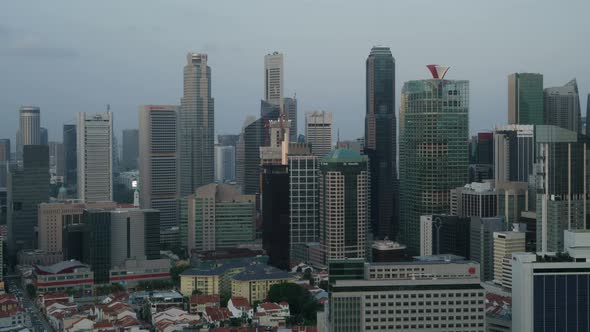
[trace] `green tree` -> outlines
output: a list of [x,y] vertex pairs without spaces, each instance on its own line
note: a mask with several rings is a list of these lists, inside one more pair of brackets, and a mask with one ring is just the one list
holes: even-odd
[[197,289],[195,289],[192,291],[192,295],[201,295],[202,293],[203,292]]
[[328,291],[329,285],[328,281],[327,280],[323,280],[319,283],[318,287],[326,291]]
[[180,283],[180,274],[190,267],[190,265],[186,264],[181,264],[183,265],[173,266],[170,270],[171,278],[174,285],[179,285]]
[[311,270],[311,269],[307,268],[309,269],[305,269],[304,273],[303,278],[304,279],[308,280],[311,286],[314,286],[315,282],[315,278],[314,280]]
[[319,303],[315,300],[308,290],[294,283],[281,283],[273,285],[269,290],[268,300],[272,302],[280,302],[284,301],[289,303],[292,317],[290,321],[293,324],[301,324],[312,325],[316,323],[316,314],[320,307]]

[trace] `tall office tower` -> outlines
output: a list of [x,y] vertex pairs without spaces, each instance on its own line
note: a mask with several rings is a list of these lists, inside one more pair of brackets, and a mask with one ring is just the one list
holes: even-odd
[[471,234],[470,239],[470,259],[480,263],[481,267],[481,281],[489,281],[494,279],[494,252],[493,248],[494,238],[493,236],[494,232],[498,232],[506,230],[506,226],[502,218],[489,218],[471,217],[471,223],[470,230]]
[[261,195],[262,217],[263,222],[262,229],[262,239],[263,249],[269,254],[269,265],[282,269],[289,269],[290,250],[291,246],[289,242],[290,238],[290,219],[289,174],[288,165],[270,163],[262,166],[261,185]]
[[286,157],[286,153],[288,152],[289,140],[290,121],[280,118],[276,120],[269,120],[266,125],[266,129],[270,139],[268,145],[260,147],[260,157],[262,165],[269,164],[287,164]]
[[139,170],[140,176],[139,180],[140,206],[145,209],[156,209],[160,211],[160,220],[161,242],[170,245],[178,245],[177,199],[179,198],[178,157],[179,146],[177,132],[179,127],[178,106],[160,105],[145,105],[139,107]]
[[133,259],[160,259],[160,242],[159,211],[151,209],[142,209],[132,208],[130,209],[118,209],[110,211],[111,225],[110,230],[111,246],[110,244],[111,257],[110,266],[117,266],[124,264],[126,260]]
[[226,134],[222,135],[218,135],[217,137],[218,143],[220,146],[231,146],[236,147],[239,140],[240,136],[239,134]]
[[586,117],[586,136],[590,136],[590,92],[587,97],[587,103]]
[[8,176],[7,199],[8,240],[9,238],[8,247],[11,256],[21,249],[36,249],[36,238],[35,227],[37,226],[38,208],[38,204],[49,201],[49,187],[50,183],[48,146],[44,145],[25,145],[23,148],[23,166],[12,170]]
[[314,111],[310,112],[306,112],[306,118],[305,137],[306,141],[311,147],[313,154],[321,158],[327,155],[332,149],[332,119],[333,117],[331,112],[321,111]]
[[90,114],[92,113],[79,112],[77,120],[77,172],[78,198],[86,202],[113,201],[113,116],[111,112],[99,113]]
[[196,251],[206,251],[231,248],[246,244],[251,244],[255,239],[255,195],[241,195],[235,185],[212,183],[197,189],[195,193],[180,199],[180,241],[181,247],[186,249],[190,253]]
[[82,262],[91,266],[91,269],[94,273],[94,283],[100,285],[110,283],[111,251],[111,212],[101,209],[85,209],[82,218],[83,219],[81,244],[82,248]]
[[319,185],[318,181],[319,169],[319,158],[311,154],[311,152],[308,146],[301,146],[302,149],[297,149],[290,147],[288,158],[289,180],[289,210],[290,216],[289,231],[290,259],[291,265],[295,265],[299,262],[304,261],[306,243],[319,242]]
[[298,116],[297,107],[297,100],[295,96],[291,98],[287,97],[283,99],[284,113],[291,124],[290,131],[290,142],[297,142],[298,128],[298,123],[297,114]]
[[19,129],[17,135],[17,160],[22,160],[23,146],[28,145],[41,145],[41,139],[40,114],[40,108],[35,106],[22,106],[19,110]]
[[365,129],[365,153],[369,158],[371,189],[371,209],[372,230],[377,238],[392,237],[397,234],[397,215],[395,211],[397,203],[397,126],[395,112],[395,60],[388,47],[373,47],[366,61],[366,106]]
[[588,204],[587,181],[589,173],[586,160],[590,141],[587,137],[576,132],[554,126],[536,126],[535,133],[538,154],[537,159],[537,202],[536,206],[537,218],[537,251],[544,252],[563,252],[563,230],[587,229]]
[[236,178],[237,182],[241,187],[242,193],[248,195],[253,195],[260,192],[260,148],[263,144],[265,137],[265,128],[262,119],[256,119],[253,117],[248,117],[245,121],[236,150]]
[[48,145],[48,131],[46,128],[42,127],[40,129],[40,144],[43,145]]
[[211,96],[211,69],[207,64],[207,55],[203,53],[188,53],[187,58],[187,64],[184,68],[184,91],[179,114],[179,162],[180,195],[184,196],[191,194],[199,187],[214,182],[214,100]]
[[428,215],[421,216],[420,245],[420,255],[424,256],[450,254],[466,258],[470,258],[470,239],[471,233],[470,229],[471,221],[470,217],[463,217],[444,215]]
[[450,196],[450,214],[463,217],[470,217],[474,216],[483,217],[493,217],[498,215],[497,193],[494,189],[492,182],[479,183],[475,182],[458,188],[451,189]]
[[284,94],[284,83],[283,60],[283,54],[274,51],[272,54],[267,54],[264,59],[265,81],[265,101],[266,101],[272,104],[281,106]]
[[64,169],[65,182],[66,188],[71,191],[76,191],[77,187],[77,132],[75,124],[63,124],[63,138],[65,170]]
[[493,232],[494,271],[494,282],[501,285],[511,290],[512,284],[512,276],[511,269],[512,253],[522,252],[526,252],[525,243],[526,233],[517,231],[508,231],[504,232]]
[[542,259],[534,253],[513,253],[512,282],[512,331],[532,332],[537,331],[586,331],[590,330],[590,323],[588,313],[590,309],[590,254],[588,250],[590,246],[589,231],[582,230],[573,232],[565,231],[565,249],[571,258],[552,255],[546,259]]
[[582,128],[580,104],[577,82],[575,78],[563,86],[559,87],[552,87],[544,89],[544,100],[545,124],[557,126],[566,129],[582,134]]
[[276,105],[263,100],[261,100],[260,118],[264,126],[264,139],[261,146],[269,146],[271,138],[270,137],[270,129],[268,125],[269,122],[278,120],[281,116],[281,109],[280,105]]
[[533,125],[541,125],[545,124],[545,120],[543,106],[543,75],[531,73],[513,73],[508,76],[508,124]]
[[529,175],[533,173],[533,165],[535,161],[534,136],[534,125],[509,125],[496,128],[494,132],[494,167],[496,184],[503,182],[528,182]]
[[485,291],[479,281],[480,264],[457,257],[442,256],[428,256],[415,262],[360,263],[356,260],[340,261],[329,264],[329,274],[332,281],[330,289],[329,314],[330,332],[379,331],[476,331],[481,332],[485,331]]
[[236,162],[235,157],[236,153],[235,151],[235,147],[231,146],[215,146],[215,181],[219,183],[230,182],[234,181],[235,179]]
[[125,129],[122,133],[122,152],[121,165],[120,165],[123,170],[133,170],[138,169],[139,145],[139,129]]
[[468,137],[469,81],[445,80],[443,75],[449,67],[430,66],[434,79],[411,81],[405,83],[402,92],[400,121],[400,241],[408,246],[408,252],[412,255],[419,253],[420,237],[420,215],[449,213],[449,194],[451,189],[464,185],[468,178]]
[[362,258],[366,256],[367,245],[366,240],[369,227],[369,202],[370,186],[368,177],[367,158],[351,150],[343,149],[330,151],[320,162],[319,182],[320,196],[320,243],[326,264],[331,260],[350,258]]
[[10,163],[11,157],[10,155],[11,153],[10,139],[0,139],[0,188],[5,188],[7,185],[8,168]]
[[65,173],[64,147],[63,143],[59,142],[49,142],[49,149],[50,167],[52,171],[56,176],[63,177]]
[[477,134],[474,146],[475,160],[470,161],[470,167],[469,182],[480,182],[494,178],[494,153],[493,132],[481,132]]

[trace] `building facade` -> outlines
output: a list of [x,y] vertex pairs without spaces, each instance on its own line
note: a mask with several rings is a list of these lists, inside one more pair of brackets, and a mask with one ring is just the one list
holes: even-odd
[[151,260],[160,258],[160,242],[159,211],[151,209],[136,209],[121,208],[111,211],[111,225],[110,232],[111,244],[110,248],[111,252],[111,266],[116,266],[124,264],[128,260]]
[[470,258],[470,243],[471,233],[470,229],[471,219],[468,217],[464,217],[444,215],[426,215],[421,217],[420,244],[420,254],[421,256],[450,254],[466,258]]
[[76,192],[77,188],[77,132],[75,124],[63,124],[63,135],[62,140],[64,148],[64,179],[66,188],[71,192]]
[[508,76],[508,124],[533,125],[541,125],[545,124],[545,116],[543,108],[543,75],[532,73],[513,73]]
[[120,167],[124,170],[133,170],[138,169],[139,145],[139,133],[138,129],[124,129],[122,133],[122,145],[121,162]]
[[187,57],[187,64],[184,68],[184,91],[179,114],[179,169],[180,195],[188,195],[192,193],[199,187],[214,182],[214,100],[211,93],[211,69],[207,63],[207,54],[189,53]]
[[178,106],[164,105],[145,105],[139,107],[139,167],[140,175],[139,179],[140,207],[147,209],[156,209],[160,211],[160,230],[162,243],[173,246],[178,243],[177,199],[179,198],[179,179],[177,175],[179,170],[178,140],[177,131],[179,127],[178,122]]
[[113,201],[113,116],[111,112],[90,114],[82,112],[78,113],[77,124],[77,172],[78,198],[88,202]]
[[507,230],[503,218],[489,218],[471,217],[470,236],[470,259],[479,263],[481,267],[481,281],[489,281],[494,279],[494,232],[499,232]]
[[324,111],[315,111],[311,112],[306,112],[306,118],[305,137],[306,143],[311,146],[312,153],[320,158],[322,158],[332,150],[332,113]]
[[574,78],[563,86],[559,87],[544,88],[544,100],[545,124],[557,126],[572,131],[582,134],[582,121],[578,88],[576,79]]
[[388,47],[373,47],[366,61],[366,106],[365,129],[365,153],[369,158],[371,189],[371,210],[372,230],[377,238],[393,237],[398,231],[396,206],[398,202],[397,183],[397,127],[395,107],[395,60]]
[[42,145],[41,138],[40,113],[40,108],[35,106],[22,106],[19,110],[19,129],[17,135],[17,160],[22,160],[23,154],[23,147],[26,145]]
[[236,162],[235,158],[236,154],[236,150],[234,146],[215,146],[215,181],[219,183],[231,182],[235,181],[236,166]]
[[277,105],[281,105],[283,101],[284,91],[284,84],[283,61],[283,54],[274,51],[272,54],[266,54],[264,60],[265,82],[265,100],[270,103]]
[[497,194],[493,188],[493,182],[487,182],[481,183],[473,182],[464,186],[451,190],[450,197],[450,214],[465,217],[470,217],[474,216],[483,217],[493,217],[498,215]]
[[468,122],[469,100],[469,82],[435,78],[433,79],[406,82],[402,90],[400,122],[400,242],[407,244],[410,255],[418,253],[420,244],[420,215],[449,213],[450,190],[465,184],[468,178]]
[[511,279],[512,274],[511,270],[512,262],[511,263],[512,253],[521,252],[525,252],[525,238],[526,232],[510,231],[493,233],[494,269],[494,282],[501,285],[506,288],[511,289],[512,284]]
[[236,149],[236,180],[241,189],[243,194],[249,195],[253,195],[260,192],[260,167],[261,163],[260,156],[260,147],[263,146],[265,139],[265,125],[262,118],[256,119],[253,117],[249,117],[245,121]]

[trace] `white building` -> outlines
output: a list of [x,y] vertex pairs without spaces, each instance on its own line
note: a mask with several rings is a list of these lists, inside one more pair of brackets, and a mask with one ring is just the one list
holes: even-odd
[[78,194],[80,199],[87,202],[109,201],[113,201],[113,116],[111,112],[90,114],[82,112],[78,113],[77,128],[77,162]]
[[265,100],[270,103],[277,105],[281,105],[283,103],[284,87],[283,58],[283,54],[274,51],[272,54],[267,54],[264,59],[265,81]]
[[305,138],[307,143],[311,145],[312,153],[320,158],[324,156],[332,150],[332,119],[333,117],[331,112],[321,111],[314,111],[310,112],[306,112],[306,117]]
[[494,282],[510,289],[512,285],[511,279],[511,254],[515,252],[525,252],[525,232],[508,231],[506,232],[493,232],[494,270]]

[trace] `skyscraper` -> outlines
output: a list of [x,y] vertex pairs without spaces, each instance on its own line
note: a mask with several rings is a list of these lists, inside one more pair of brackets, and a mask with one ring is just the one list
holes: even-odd
[[38,204],[49,201],[49,186],[50,182],[49,167],[49,159],[48,146],[44,145],[25,145],[23,148],[23,162],[22,166],[12,170],[9,175],[8,180],[7,210],[8,230],[8,248],[12,256],[20,249],[32,249],[36,248],[36,238],[35,227],[37,226],[38,208]]
[[481,269],[481,280],[486,281],[493,280],[494,276],[494,252],[493,248],[494,238],[494,232],[498,232],[506,230],[505,223],[502,218],[489,218],[471,217],[470,238],[470,259],[480,263]]
[[17,135],[17,160],[22,160],[23,146],[28,145],[37,145],[41,144],[40,110],[40,108],[35,106],[21,106],[19,112],[19,129]]
[[139,182],[140,206],[146,209],[156,209],[160,211],[160,220],[161,242],[170,245],[178,244],[177,200],[179,196],[178,161],[178,148],[179,150],[177,131],[179,127],[178,118],[178,106],[162,105],[145,105],[139,107],[139,166],[140,178]]
[[586,120],[586,136],[590,136],[590,92],[587,97],[587,101]]
[[211,69],[207,64],[207,54],[201,53],[188,53],[187,58],[187,64],[184,68],[184,93],[181,103],[179,118],[179,167],[180,195],[190,195],[196,188],[214,182],[214,100],[211,96]]
[[287,97],[283,99],[284,111],[288,121],[290,121],[291,126],[290,129],[290,142],[297,142],[298,128],[298,122],[297,115],[298,117],[297,104],[297,100],[295,96],[291,98]]
[[263,224],[262,231],[262,239],[263,249],[269,254],[269,264],[278,268],[285,269],[289,269],[290,250],[291,246],[289,242],[290,220],[289,177],[288,165],[279,164],[266,164],[262,166],[261,185],[261,199]]
[[64,156],[65,168],[64,172],[66,189],[67,187],[68,190],[75,191],[77,190],[77,132],[75,124],[63,124],[63,136]]
[[265,55],[264,63],[265,77],[265,101],[266,101],[275,105],[281,105],[283,101],[284,90],[283,61],[283,54],[276,52],[272,52],[274,53]]
[[48,140],[48,132],[47,128],[41,127],[40,130],[40,144],[43,145],[48,145],[49,141]]
[[11,150],[10,139],[0,139],[0,188],[5,188],[7,184],[8,168],[11,158]]
[[406,244],[410,254],[418,254],[420,244],[420,215],[443,214],[449,212],[449,190],[466,184],[468,177],[468,121],[469,99],[469,82],[461,80],[444,80],[444,74],[449,67],[430,66],[434,79],[411,81],[405,83],[402,92],[400,122],[400,242]]
[[497,186],[502,183],[511,182],[528,182],[529,177],[533,172],[533,165],[535,161],[534,136],[534,125],[507,125],[494,129],[494,178]]
[[62,177],[64,176],[64,166],[65,162],[64,157],[64,148],[63,143],[59,142],[49,142],[49,148],[50,166],[55,175]]
[[324,157],[329,152],[332,150],[332,113],[324,111],[312,111],[310,112],[306,112],[306,118],[305,137],[306,141],[311,147],[312,153],[320,158]]
[[101,209],[85,209],[83,213],[82,238],[81,244],[82,248],[82,261],[90,265],[94,275],[94,284],[108,284],[110,280],[109,272],[111,267],[111,212]]
[[563,86],[559,87],[552,87],[544,89],[544,100],[545,124],[557,126],[563,128],[580,133],[582,133],[582,129],[580,105],[577,82],[575,78]]
[[543,75],[530,73],[513,73],[508,76],[508,124],[535,125],[540,125],[545,124],[545,119],[543,107]]
[[78,197],[84,201],[88,202],[109,201],[113,201],[113,116],[111,112],[90,114],[82,112],[78,113],[77,126],[77,171]]
[[373,47],[366,61],[366,107],[365,130],[365,152],[369,158],[371,189],[371,210],[372,230],[377,238],[392,237],[397,231],[397,216],[395,210],[397,199],[397,127],[395,113],[395,61],[388,47]]
[[121,165],[120,165],[123,170],[133,170],[138,168],[139,142],[139,133],[138,129],[125,129],[122,133],[122,152]]
[[365,258],[367,247],[366,241],[369,219],[369,186],[367,158],[351,150],[345,149],[333,150],[321,159],[319,176],[320,216],[320,243],[325,263],[334,260],[349,258]]
[[234,146],[215,146],[215,181],[219,183],[230,182],[235,180],[235,155],[236,155]]
[[257,119],[253,117],[249,117],[245,121],[236,150],[236,178],[237,182],[241,187],[243,194],[252,195],[260,192],[260,149],[265,139],[265,130],[262,118]]

